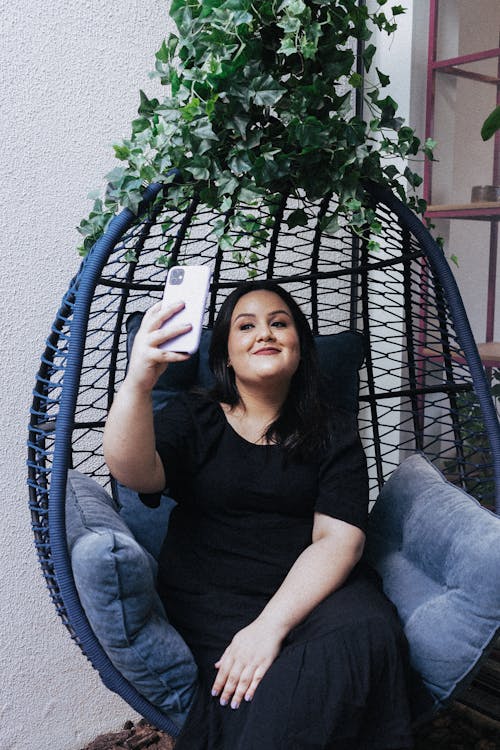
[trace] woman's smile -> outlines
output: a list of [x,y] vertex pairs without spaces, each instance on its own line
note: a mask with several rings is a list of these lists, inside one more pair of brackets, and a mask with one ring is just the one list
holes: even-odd
[[277,348],[273,347],[265,347],[254,352],[255,355],[270,355],[277,354],[281,351]]

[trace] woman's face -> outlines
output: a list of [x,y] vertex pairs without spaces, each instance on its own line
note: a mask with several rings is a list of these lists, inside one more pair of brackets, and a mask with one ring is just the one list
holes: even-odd
[[234,370],[237,385],[259,385],[265,383],[282,385],[287,388],[299,364],[300,356],[300,345],[297,330],[290,309],[277,293],[266,290],[257,290],[246,294],[239,299],[232,313],[228,344],[228,354],[229,364]]

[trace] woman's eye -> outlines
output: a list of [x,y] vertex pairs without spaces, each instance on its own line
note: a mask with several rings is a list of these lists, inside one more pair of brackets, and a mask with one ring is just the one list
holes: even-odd
[[271,324],[276,327],[286,327],[287,323],[284,321],[278,321],[280,320],[272,322],[274,323]]
[[243,331],[250,330],[251,327],[252,329],[253,324],[251,323],[245,323],[247,324],[243,324],[240,326],[240,330]]

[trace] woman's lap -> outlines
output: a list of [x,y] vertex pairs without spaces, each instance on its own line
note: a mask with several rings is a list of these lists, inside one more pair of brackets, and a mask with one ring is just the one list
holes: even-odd
[[[209,715],[210,732],[214,737],[222,728],[224,750],[364,750],[370,748],[410,747],[410,720],[406,697],[406,656],[405,641],[394,609],[370,577],[360,571],[343,587],[322,601],[301,624],[290,633],[279,656],[267,672],[255,694],[253,701],[235,710],[221,706],[207,694],[214,672],[205,672],[206,709]],[[210,743],[205,746],[211,749],[218,746]]]
[[[358,575],[344,587],[321,602],[303,623],[291,633],[279,657],[271,667],[256,693],[238,750],[256,750],[267,741],[269,748],[342,750],[360,747],[377,748],[410,746],[410,718],[407,702],[405,641],[394,609],[374,583],[363,575]],[[265,726],[271,725],[272,741],[264,739]],[[256,731],[259,742],[253,739]]]

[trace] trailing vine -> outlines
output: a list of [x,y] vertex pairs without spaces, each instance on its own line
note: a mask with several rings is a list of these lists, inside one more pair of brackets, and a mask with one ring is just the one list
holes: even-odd
[[[426,204],[415,195],[422,178],[408,164],[408,159],[432,157],[433,141],[422,143],[397,114],[398,105],[386,91],[390,78],[372,65],[376,49],[371,40],[375,29],[390,35],[396,30],[396,18],[404,12],[402,5],[392,5],[386,13],[387,0],[375,0],[375,11],[354,0],[172,0],[170,13],[178,32],[167,37],[156,55],[155,74],[169,90],[163,101],[140,94],[139,117],[133,121],[131,136],[114,146],[116,157],[123,163],[108,174],[105,194],[96,198],[90,215],[78,227],[85,240],[79,251],[85,255],[121,207],[137,211],[145,184],[153,182],[174,183],[173,168],[179,177],[169,191],[169,201],[180,206],[195,190],[205,205],[230,214],[233,230],[249,221],[248,207],[284,191],[316,199],[333,192],[339,201],[325,218],[325,231],[334,232],[341,218],[354,232],[368,232],[371,248],[376,248],[380,226],[364,195],[363,183],[370,179],[393,189],[414,209],[422,214]],[[220,222],[214,229],[220,246],[237,254],[237,238]],[[352,96],[356,89],[364,94],[366,120],[353,113]],[[307,217],[299,207],[289,219],[291,226],[306,225]],[[359,62],[354,50],[360,40],[365,47]],[[257,240],[265,244],[265,226]],[[168,245],[163,260],[168,264]]]

